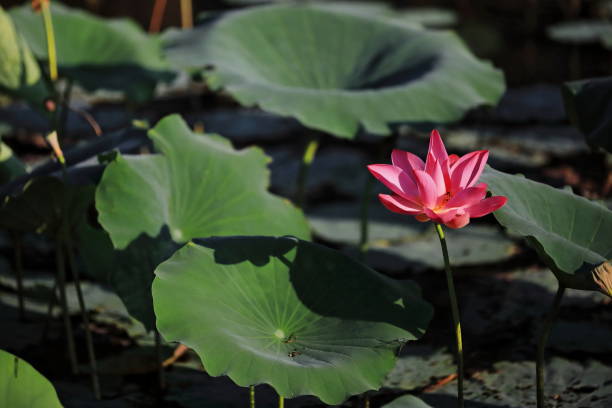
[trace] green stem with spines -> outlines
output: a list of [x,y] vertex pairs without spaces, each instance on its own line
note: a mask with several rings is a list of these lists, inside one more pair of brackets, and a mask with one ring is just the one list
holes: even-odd
[[284,408],[284,397],[280,395],[278,397],[278,408]]
[[464,408],[464,397],[463,393],[464,373],[463,349],[461,329],[459,308],[449,258],[444,231],[441,224],[435,223],[436,229],[438,234],[443,254],[448,290],[451,308],[452,317],[456,343],[457,376],[458,380],[457,390],[458,396],[458,408]]
[[559,311],[560,305],[566,288],[560,284],[557,291],[551,307],[544,320],[542,328],[539,337],[537,346],[536,367],[536,382],[537,404],[537,408],[545,408],[544,399],[544,387],[545,351],[549,336]]

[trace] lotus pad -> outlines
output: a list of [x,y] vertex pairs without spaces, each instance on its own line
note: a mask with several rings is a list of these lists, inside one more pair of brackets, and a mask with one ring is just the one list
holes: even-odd
[[151,237],[158,236],[163,226],[167,226],[174,242],[183,242],[199,237],[270,233],[280,235],[290,234],[305,238],[309,236],[308,227],[302,213],[288,202],[267,192],[269,175],[266,165],[269,160],[259,148],[251,148],[238,151],[232,148],[228,141],[218,136],[193,133],[179,116],[173,115],[161,120],[149,133],[159,154],[143,156],[119,156],[106,168],[96,193],[96,204],[99,214],[99,221],[110,236],[115,248],[122,249],[144,232]]
[[494,213],[497,220],[511,232],[524,236],[565,286],[580,289],[596,289],[589,275],[583,278],[582,273],[612,257],[612,212],[603,206],[567,191],[562,190],[518,176],[504,173],[488,167],[480,180],[487,183],[493,194],[507,196],[508,200],[506,205]]
[[488,63],[480,61],[471,55],[456,35],[448,32],[434,32],[381,17],[378,13],[368,16],[361,13],[348,13],[315,5],[271,5],[232,12],[200,28],[186,32],[171,32],[165,38],[167,54],[172,61],[181,67],[199,70],[208,65],[214,68],[203,72],[211,88],[224,88],[244,105],[258,105],[263,109],[282,115],[296,117],[303,125],[346,138],[355,137],[360,125],[373,134],[390,134],[389,124],[404,122],[444,122],[457,120],[469,109],[478,105],[496,103],[504,89],[503,74]]
[[41,104],[48,93],[41,80],[41,73],[38,65],[28,45],[16,30],[13,22],[9,15],[0,6],[0,94],[5,93],[15,97],[23,98],[33,103],[37,103]]
[[4,407],[53,408],[61,408],[62,406],[58,399],[56,391],[51,383],[27,362],[5,351],[0,350],[0,406]]
[[[106,20],[80,10],[69,8],[53,1],[51,6],[60,75],[73,79],[88,90],[106,89],[125,91],[132,99],[141,100],[149,98],[157,81],[172,79],[173,75],[162,57],[162,50],[158,39],[149,36],[132,21],[125,19]],[[30,46],[37,59],[47,60],[47,43],[41,16],[33,11],[29,4],[21,7],[11,9],[10,14],[19,30]]]
[[202,359],[206,371],[213,376],[225,374],[240,386],[269,382],[285,398],[312,393],[328,404],[338,404],[351,395],[379,387],[395,362],[395,348],[405,341],[418,338],[423,334],[432,314],[431,306],[420,298],[419,289],[411,282],[394,281],[379,274],[337,251],[290,237],[225,237],[189,243],[157,268],[153,288],[154,305],[158,328],[167,341],[178,341],[195,350]]

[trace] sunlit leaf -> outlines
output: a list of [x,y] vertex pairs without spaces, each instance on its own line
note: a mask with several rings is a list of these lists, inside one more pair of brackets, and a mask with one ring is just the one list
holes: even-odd
[[432,314],[431,306],[421,299],[418,287],[412,282],[390,280],[337,251],[290,237],[227,237],[209,239],[188,244],[159,266],[153,286],[153,295],[158,328],[167,341],[178,341],[195,350],[202,359],[206,371],[213,376],[225,374],[240,386],[269,382],[284,397],[312,394],[329,404],[339,404],[350,395],[380,387],[385,376],[394,365],[396,347],[405,341],[418,338],[423,334]]
[[309,237],[308,227],[302,213],[289,202],[267,192],[269,173],[266,166],[269,160],[258,147],[236,151],[227,140],[215,135],[205,135],[192,132],[178,115],[172,115],[161,120],[148,134],[159,153],[145,156],[118,156],[105,170],[96,193],[96,207],[99,213],[99,221],[110,236],[115,248],[122,249],[143,233],[151,237],[158,236],[163,226],[167,226],[173,240],[177,242],[185,242],[193,238],[221,235],[251,234],[255,235],[265,233],[281,235],[289,234],[304,237]]
[[0,406],[5,407],[52,408],[61,408],[62,404],[60,403],[56,392],[53,386],[49,381],[27,362],[3,350],[0,350]]
[[489,64],[473,57],[456,35],[449,32],[436,32],[381,17],[378,13],[347,13],[327,7],[293,4],[255,7],[229,13],[197,29],[183,32],[169,32],[165,37],[166,49],[170,59],[178,66],[198,71],[210,66],[203,73],[209,86],[215,89],[225,89],[245,106],[258,105],[263,109],[282,115],[295,117],[305,126],[325,131],[340,137],[353,138],[361,126],[373,134],[389,134],[391,124],[406,122],[445,122],[457,120],[469,109],[479,105],[496,103],[504,89],[503,75]]

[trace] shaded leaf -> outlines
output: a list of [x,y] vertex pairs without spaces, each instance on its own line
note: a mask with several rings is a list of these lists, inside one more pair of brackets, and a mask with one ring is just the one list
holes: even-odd
[[126,248],[119,250],[114,249],[111,240],[106,232],[92,227],[87,223],[83,223],[78,230],[80,241],[79,250],[88,273],[101,282],[109,284],[121,299],[130,315],[143,324],[148,332],[155,329],[155,317],[152,304],[151,286],[154,276],[153,271],[157,265],[170,257],[178,247],[169,237],[167,233],[163,233],[153,239],[143,234],[129,244]]
[[556,275],[560,282],[567,287],[579,289],[597,290],[590,272],[593,266],[599,264],[612,256],[612,212],[603,206],[564,190],[559,190],[547,185],[530,180],[520,176],[507,174],[488,167],[480,180],[487,183],[494,195],[508,196],[507,204],[494,213],[497,220],[512,233],[524,236]]
[[0,93],[5,93],[17,98],[22,98],[35,105],[42,106],[43,101],[49,94],[42,80],[40,69],[27,43],[16,30],[15,25],[9,15],[0,6]]
[[90,204],[94,189],[94,186],[76,186],[64,184],[61,180],[53,177],[39,177],[26,184],[22,193],[13,197],[9,197],[0,210],[0,226],[11,230],[22,231],[33,231],[55,237],[64,221],[71,228],[75,228],[81,222],[83,215]]
[[331,404],[340,403],[350,395],[380,387],[384,377],[394,364],[394,349],[405,341],[422,336],[432,314],[431,306],[420,298],[419,291],[415,283],[394,281],[375,272],[336,251],[290,237],[229,237],[210,239],[188,244],[159,266],[153,286],[153,295],[158,328],[167,341],[179,341],[196,351],[202,359],[207,372],[215,376],[226,374],[241,387],[264,382],[270,384],[284,397],[312,394]]
[[[158,39],[147,35],[137,24],[127,19],[102,19],[84,11],[67,7],[55,2],[51,2],[51,7],[57,52],[58,66],[60,75],[77,81],[81,86],[90,91],[104,89],[124,91],[132,99],[140,101],[150,99],[157,81],[167,81],[174,78],[162,56],[162,50]],[[47,59],[46,37],[40,14],[33,11],[29,4],[9,11],[19,31],[27,41],[37,59],[43,61]]]
[[612,131],[612,77],[604,77],[564,83],[563,92],[566,112],[573,125],[579,129],[585,136],[587,143],[593,148],[601,147],[612,153],[612,139],[610,135]]
[[6,183],[12,180],[17,177],[26,173],[26,169],[24,163],[18,158],[14,154],[11,148],[3,142],[0,141],[0,184]]

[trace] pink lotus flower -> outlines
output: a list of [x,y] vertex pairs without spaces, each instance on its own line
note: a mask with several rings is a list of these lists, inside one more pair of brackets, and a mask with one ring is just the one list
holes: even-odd
[[384,164],[374,164],[367,166],[370,172],[395,194],[380,194],[379,199],[386,208],[396,213],[412,215],[421,222],[431,221],[445,225],[451,228],[461,228],[467,225],[471,219],[484,216],[500,208],[508,201],[503,195],[486,198],[487,187],[485,183],[476,184],[483,170],[488,157],[488,150],[475,151],[462,156],[448,155],[438,132],[433,130],[430,137],[430,143],[425,163],[414,154],[397,149],[392,152],[392,165]]

